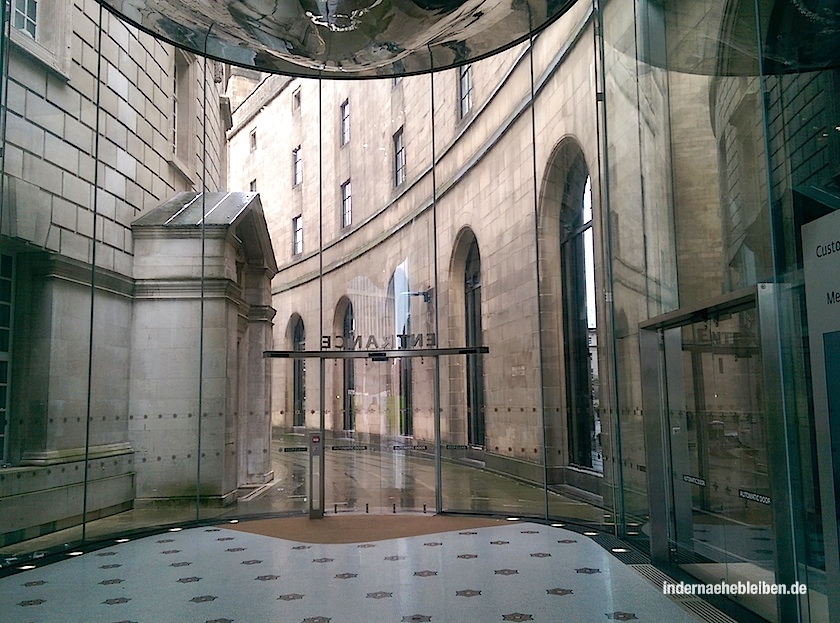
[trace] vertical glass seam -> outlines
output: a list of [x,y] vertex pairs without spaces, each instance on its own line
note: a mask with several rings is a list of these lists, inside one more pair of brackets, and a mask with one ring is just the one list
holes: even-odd
[[97,27],[97,53],[95,122],[94,135],[94,171],[92,207],[93,218],[91,248],[90,293],[87,386],[86,406],[85,439],[82,512],[82,542],[86,542],[86,536],[90,471],[89,461],[90,457],[90,437],[91,431],[93,355],[93,333],[95,313],[96,263],[98,208],[99,188],[101,95],[102,77],[102,49],[103,29],[102,24],[104,9],[100,3]]

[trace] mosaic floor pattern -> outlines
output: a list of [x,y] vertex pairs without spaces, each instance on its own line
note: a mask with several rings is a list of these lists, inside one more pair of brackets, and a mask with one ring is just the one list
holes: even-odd
[[512,522],[506,525],[354,544],[309,544],[216,527],[198,527],[134,540],[0,579],[0,618],[5,623],[439,623],[526,621],[581,623],[619,621],[695,623],[700,620],[679,607],[646,580],[587,537],[567,530],[528,522]]

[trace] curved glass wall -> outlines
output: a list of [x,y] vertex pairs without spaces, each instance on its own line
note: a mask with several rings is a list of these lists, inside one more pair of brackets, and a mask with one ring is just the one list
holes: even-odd
[[[837,211],[840,146],[835,12],[805,3],[576,3],[539,35],[490,58],[432,74],[361,81],[293,78],[231,67],[167,46],[93,5],[56,1],[9,5],[2,43],[2,165],[0,234],[0,564],[11,568],[27,557],[133,531],[275,514],[464,512],[527,517],[600,529],[630,540],[660,566],[676,566],[702,581],[806,583],[805,596],[735,596],[741,605],[771,620],[821,621],[837,610],[838,565],[831,421],[835,328],[815,311],[808,225]],[[813,226],[833,240],[828,220]]]

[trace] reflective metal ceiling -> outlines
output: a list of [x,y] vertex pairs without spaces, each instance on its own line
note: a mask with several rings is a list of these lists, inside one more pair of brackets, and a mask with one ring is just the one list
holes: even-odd
[[576,0],[99,0],[103,5],[149,33],[181,47],[212,58],[263,71],[302,76],[346,77],[351,78],[405,75],[446,68],[488,56],[523,40],[564,13]]

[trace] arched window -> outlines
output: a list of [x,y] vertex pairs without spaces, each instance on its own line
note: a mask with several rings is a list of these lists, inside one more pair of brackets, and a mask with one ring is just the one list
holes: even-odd
[[[355,415],[354,402],[353,398],[355,394],[355,372],[354,365],[355,359],[342,359],[343,365],[343,378],[344,382],[342,403],[343,411],[343,430],[354,430],[355,426]],[[343,333],[345,348],[352,344],[354,340],[355,326],[355,318],[352,303],[348,302],[344,312],[342,333]]]
[[[479,251],[477,241],[473,239],[468,250],[465,265],[464,279],[466,346],[479,346],[483,344],[481,305],[481,271]],[[467,412],[468,444],[476,446],[485,446],[485,417],[483,368],[481,355],[466,355],[467,387]]]
[[[392,307],[388,312],[389,317],[393,318],[393,324],[390,328],[395,336],[398,344],[402,343],[400,336],[411,335],[411,300],[412,294],[404,262],[395,271],[389,283],[388,302]],[[412,361],[410,357],[400,357],[395,360],[396,383],[397,391],[397,406],[399,425],[399,434],[405,436],[413,436]]]
[[[293,359],[293,426],[305,426],[305,359]],[[295,323],[293,331],[293,350],[297,351],[301,351],[305,350],[305,330],[302,318],[298,317]]]
[[592,223],[591,183],[581,156],[568,173],[565,184],[561,223],[561,252],[565,377],[569,454],[569,463],[602,472],[603,468],[598,410],[598,370],[593,230]]

